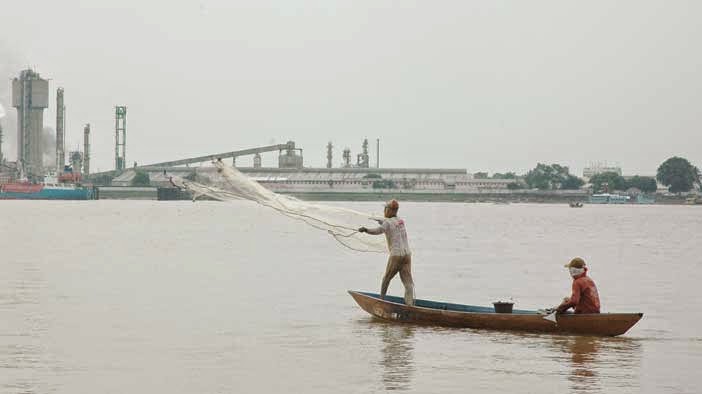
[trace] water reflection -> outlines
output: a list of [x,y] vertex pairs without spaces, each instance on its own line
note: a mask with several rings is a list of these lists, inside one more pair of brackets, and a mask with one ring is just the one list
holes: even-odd
[[593,393],[602,391],[599,383],[597,367],[598,359],[598,352],[601,348],[600,339],[592,337],[572,337],[564,340],[558,339],[554,341],[561,346],[566,355],[570,360],[568,379],[571,384],[572,393]]
[[39,387],[38,372],[49,367],[45,361],[44,349],[41,343],[43,335],[46,331],[46,320],[41,301],[41,293],[45,285],[41,271],[32,265],[12,265],[6,271],[4,277],[0,279],[0,312],[4,318],[0,327],[0,389],[0,393],[17,393],[28,394],[42,391]]
[[604,393],[608,391],[606,387],[602,387],[602,382],[615,382],[617,386],[636,389],[639,384],[636,378],[641,354],[641,346],[637,341],[626,338],[610,338],[579,336],[557,336],[552,336],[552,345],[559,353],[557,359],[566,361],[566,366],[569,371],[566,374],[572,393],[579,394]]
[[381,364],[383,368],[382,380],[385,390],[407,390],[411,388],[412,384],[412,378],[415,369],[413,357],[414,345],[414,333],[415,327],[411,326],[403,325],[379,324],[380,335],[383,343]]

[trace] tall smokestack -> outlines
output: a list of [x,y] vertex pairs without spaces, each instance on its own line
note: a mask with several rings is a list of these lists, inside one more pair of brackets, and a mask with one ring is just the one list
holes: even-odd
[[327,145],[327,163],[326,167],[328,168],[332,168],[332,152],[333,146],[331,142],[331,140]]
[[90,174],[90,144],[89,140],[90,136],[90,125],[89,123],[84,126],[84,145],[83,168],[83,174],[87,176]]
[[65,131],[65,117],[64,94],[64,88],[58,88],[56,98],[56,171],[58,174],[62,173],[65,163],[65,145],[64,141]]
[[376,148],[377,146],[376,153],[376,167],[379,168],[380,168],[379,163],[379,137],[376,141]]
[[127,106],[116,106],[115,109],[115,169],[119,171],[126,169],[126,118]]

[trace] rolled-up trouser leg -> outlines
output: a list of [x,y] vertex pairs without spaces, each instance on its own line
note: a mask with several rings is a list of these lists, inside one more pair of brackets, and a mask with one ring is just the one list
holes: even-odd
[[402,257],[399,270],[401,280],[405,288],[405,303],[410,306],[414,305],[414,285],[411,273],[411,255],[403,256]]
[[387,292],[388,287],[391,280],[397,273],[399,269],[399,259],[402,257],[396,256],[389,256],[387,264],[386,271],[383,277],[381,287],[381,299],[385,299],[384,298]]

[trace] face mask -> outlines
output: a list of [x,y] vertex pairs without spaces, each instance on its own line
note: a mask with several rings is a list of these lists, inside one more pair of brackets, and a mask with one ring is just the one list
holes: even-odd
[[580,268],[570,267],[569,269],[571,277],[575,277],[579,275],[580,275],[585,272],[585,270],[584,268]]

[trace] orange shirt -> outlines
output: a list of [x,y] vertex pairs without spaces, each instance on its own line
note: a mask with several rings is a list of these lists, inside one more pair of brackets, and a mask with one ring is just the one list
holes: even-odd
[[566,304],[568,308],[574,307],[576,314],[591,313],[600,313],[600,302],[598,292],[594,281],[584,273],[574,278],[572,286],[572,294],[568,303]]

